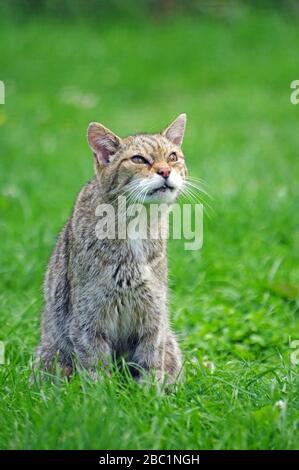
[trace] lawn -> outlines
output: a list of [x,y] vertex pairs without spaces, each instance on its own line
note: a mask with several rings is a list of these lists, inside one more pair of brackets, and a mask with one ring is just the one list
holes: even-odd
[[[99,25],[42,18],[0,24],[0,78],[6,84],[6,104],[0,106],[0,199],[1,219],[0,340],[6,342],[5,364],[0,366],[0,449],[299,449],[299,366],[290,362],[291,342],[299,339],[299,198],[298,127],[299,107],[290,103],[290,82],[298,78],[298,19],[272,12],[253,14],[244,11],[239,17],[228,21],[208,17],[172,19],[162,22],[103,22]],[[29,384],[32,354],[39,339],[43,274],[56,236],[69,214],[80,187],[93,175],[92,158],[86,143],[86,129],[89,121],[98,120],[121,135],[144,130],[156,132],[182,111],[189,115],[184,150],[191,175],[206,180],[212,208],[204,219],[204,245],[201,251],[183,251],[183,241],[169,241],[169,254],[172,324],[178,334],[184,354],[186,379],[176,390],[166,394],[140,387],[128,378],[115,375],[111,382],[94,384],[82,377],[37,387]]]

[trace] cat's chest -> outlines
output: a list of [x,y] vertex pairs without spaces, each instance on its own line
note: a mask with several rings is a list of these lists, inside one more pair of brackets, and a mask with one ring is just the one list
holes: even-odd
[[115,327],[114,336],[120,340],[129,338],[144,327],[148,320],[148,314],[156,288],[155,274],[148,259],[147,247],[139,240],[130,240],[128,244],[126,256],[123,256],[114,264],[111,282],[111,295],[113,299],[114,313],[116,322]]
[[107,312],[112,320],[110,332],[112,340],[116,350],[120,352],[130,349],[130,345],[144,330],[151,321],[150,316],[150,311],[152,307],[154,293],[156,289],[153,274],[150,268],[147,264],[138,264],[132,263],[120,263],[115,269],[111,285],[110,294],[110,304]]
[[112,283],[117,290],[121,289],[125,290],[130,289],[135,289],[144,284],[151,281],[153,274],[148,261],[145,248],[141,240],[136,240],[128,242],[127,251],[118,258],[115,259],[115,263],[113,267],[112,278],[113,282]]

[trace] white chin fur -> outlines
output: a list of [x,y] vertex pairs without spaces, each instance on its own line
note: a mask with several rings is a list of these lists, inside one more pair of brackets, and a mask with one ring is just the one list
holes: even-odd
[[[183,184],[183,180],[180,174],[176,170],[172,170],[169,177],[168,176],[167,185],[173,189],[168,189],[159,191],[159,190],[152,194],[148,194],[145,200],[146,202],[161,203],[161,202],[168,203],[173,203],[177,197],[180,190]],[[149,193],[153,191],[164,185],[165,181],[163,177],[157,174],[151,180],[149,185],[148,183]]]
[[[167,185],[171,187],[160,191],[159,188],[164,186],[165,180],[161,175],[156,174],[150,179],[141,180],[139,184],[141,190],[145,187],[147,191],[147,195],[143,202],[152,203],[173,203],[176,199],[183,185],[183,180],[180,174],[176,170],[172,170],[168,179],[167,180]],[[142,194],[141,197],[142,200]]]
[[182,188],[183,182],[183,180],[181,176],[177,171],[173,169],[170,174],[168,180],[168,184],[173,187],[178,191]]
[[178,191],[177,189],[173,189],[173,190],[168,189],[164,191],[158,191],[153,194],[146,197],[145,202],[152,203],[173,203],[176,199],[178,195]]

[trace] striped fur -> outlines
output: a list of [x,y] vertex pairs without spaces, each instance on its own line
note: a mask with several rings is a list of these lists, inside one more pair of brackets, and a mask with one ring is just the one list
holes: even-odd
[[[95,158],[96,177],[84,186],[78,197],[71,216],[61,232],[49,262],[44,285],[45,303],[42,322],[41,342],[36,350],[35,366],[52,371],[55,363],[68,376],[74,371],[74,363],[89,370],[92,376],[96,378],[99,365],[108,373],[108,361],[124,357],[135,366],[134,374],[139,380],[142,376],[140,369],[154,374],[158,379],[173,382],[178,376],[181,369],[181,354],[175,337],[169,325],[167,302],[167,267],[166,242],[161,238],[154,240],[100,240],[96,238],[95,227],[98,220],[95,215],[96,207],[103,202],[116,203],[117,196],[126,195],[148,206],[152,202],[174,202],[180,192],[186,173],[184,157],[180,147],[185,125],[185,116],[181,115],[162,133],[153,135],[141,134],[121,139],[103,126],[93,123],[89,128],[88,139]],[[174,187],[162,191],[158,189],[164,181],[161,171],[170,172],[168,179]],[[146,159],[147,163],[141,163],[131,158],[137,155]]]

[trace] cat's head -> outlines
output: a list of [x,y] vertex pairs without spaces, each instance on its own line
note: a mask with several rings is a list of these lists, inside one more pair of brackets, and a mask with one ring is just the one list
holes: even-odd
[[88,141],[94,156],[96,173],[104,193],[108,196],[126,195],[130,202],[144,202],[148,203],[159,202],[173,203],[182,190],[187,171],[181,145],[183,140],[186,122],[186,114],[180,114],[165,130],[156,134],[141,134],[120,138],[101,124],[94,122],[88,126]]

